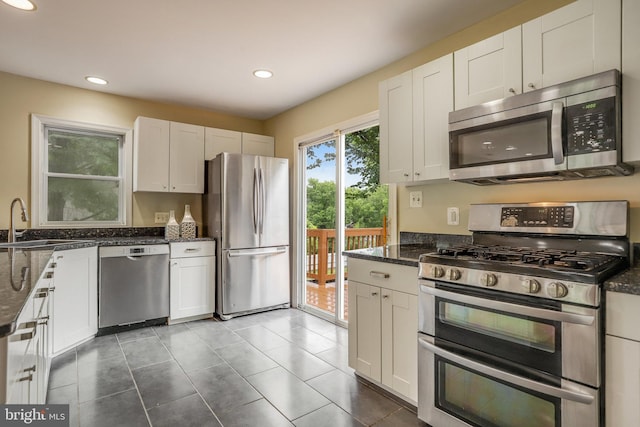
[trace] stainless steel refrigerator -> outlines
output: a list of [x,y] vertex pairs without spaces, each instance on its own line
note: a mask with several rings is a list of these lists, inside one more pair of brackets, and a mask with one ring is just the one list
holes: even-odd
[[238,315],[280,307],[288,307],[290,302],[289,258],[289,171],[287,159],[228,153],[221,153],[207,164],[207,188],[204,204],[206,234],[217,239],[217,254],[216,313],[225,320]]

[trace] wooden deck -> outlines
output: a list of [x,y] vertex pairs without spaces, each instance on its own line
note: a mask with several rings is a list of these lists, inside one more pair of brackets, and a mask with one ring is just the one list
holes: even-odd
[[[336,282],[328,282],[323,285],[319,285],[318,283],[308,281],[306,285],[306,303],[310,305],[331,313],[335,313],[336,307],[336,300],[335,296],[336,292]],[[345,279],[345,289],[344,293],[345,297],[345,306],[344,319],[348,321],[348,285]]]

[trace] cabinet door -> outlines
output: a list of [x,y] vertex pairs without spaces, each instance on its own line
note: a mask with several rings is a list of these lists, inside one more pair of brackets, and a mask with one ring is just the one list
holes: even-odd
[[617,47],[621,45],[621,2],[617,0],[579,0],[524,24],[522,28],[523,60],[523,76],[524,90],[533,90],[611,69],[621,69],[621,52]]
[[55,290],[52,301],[53,333],[53,353],[57,354],[96,334],[98,317],[97,308],[97,247],[61,251],[53,254],[57,265],[55,269],[54,278]]
[[377,381],[381,381],[381,333],[380,288],[356,282],[350,281],[349,288],[349,366],[366,376]]
[[606,340],[606,388],[605,392],[606,400],[606,427],[612,427],[636,425],[640,419],[640,342],[607,335]]
[[204,193],[204,127],[195,125],[173,122],[170,123],[170,159],[169,163],[170,179],[170,191],[182,193]]
[[449,162],[448,113],[454,109],[453,66],[453,55],[449,54],[413,70],[413,162],[414,180],[427,180],[448,178]]
[[640,120],[635,119],[640,117],[640,50],[637,45],[640,38],[640,1],[624,1],[622,5],[623,10],[622,17],[622,68],[623,82],[622,86],[623,112],[622,123],[623,161],[640,165],[640,144],[637,139],[640,134]]
[[214,281],[215,259],[212,255],[205,257],[199,257],[172,259],[170,270],[170,316],[171,320],[206,314],[212,314],[215,310]]
[[417,331],[418,319],[417,296],[390,290],[381,288],[382,304],[382,383],[412,400],[417,402]]
[[380,132],[380,183],[392,183],[409,182],[413,180],[412,162],[413,154],[412,115],[412,72],[409,71],[380,83],[379,90]]
[[515,94],[522,93],[522,64],[521,27],[519,26],[454,52],[455,70],[454,80],[455,84],[455,106],[456,110],[503,98]]
[[205,160],[211,160],[216,157],[217,154],[222,152],[237,153],[242,153],[242,133],[240,132],[228,130],[212,128],[207,127],[205,130]]
[[141,191],[164,192],[168,191],[169,185],[169,160],[170,122],[162,120],[144,117],[139,117],[135,120],[134,127],[134,164],[133,168],[134,176],[133,191]]
[[275,153],[275,142],[274,138],[275,137],[248,133],[242,133],[242,153],[262,156],[274,157]]

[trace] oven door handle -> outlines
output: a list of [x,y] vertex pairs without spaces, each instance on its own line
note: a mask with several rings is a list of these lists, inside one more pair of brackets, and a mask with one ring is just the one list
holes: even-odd
[[561,399],[573,401],[584,404],[591,404],[595,401],[593,396],[575,391],[542,383],[497,369],[477,362],[443,349],[427,341],[423,337],[418,338],[419,343],[424,349],[467,368],[471,369],[499,380],[547,395]]
[[514,314],[533,317],[542,319],[588,326],[593,324],[595,320],[594,316],[563,312],[524,306],[516,304],[493,300],[466,295],[454,293],[422,285],[420,285],[421,292],[427,293],[437,297],[445,298],[453,301],[475,305],[484,308],[488,308],[502,311]]

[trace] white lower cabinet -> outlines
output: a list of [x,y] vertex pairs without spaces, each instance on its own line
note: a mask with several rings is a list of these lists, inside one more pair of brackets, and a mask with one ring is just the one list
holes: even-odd
[[637,425],[640,418],[640,331],[637,327],[640,323],[640,296],[621,293],[607,292],[605,354],[606,359],[605,388],[606,403],[605,410],[606,427],[616,427]]
[[179,242],[170,244],[170,321],[183,320],[189,320],[196,316],[212,316],[215,309],[215,242],[211,241],[200,241],[198,242]]
[[98,328],[98,322],[97,305],[98,301],[97,268],[98,264],[97,255],[97,246],[85,248],[75,249],[54,252],[53,257],[55,264],[53,281],[55,288],[52,312],[53,333],[52,352],[56,355],[95,335]]
[[362,376],[379,384],[413,404],[417,401],[417,327],[418,321],[417,298],[417,267],[407,266],[367,260],[348,258],[349,336],[349,366],[356,370]]
[[51,353],[49,345],[50,341],[51,325],[49,312],[51,297],[50,290],[53,285],[50,278],[51,268],[47,267],[26,301],[16,323],[16,330],[11,335],[0,339],[0,366],[3,372],[0,377],[4,379],[0,385],[0,403],[19,404],[45,404]]

